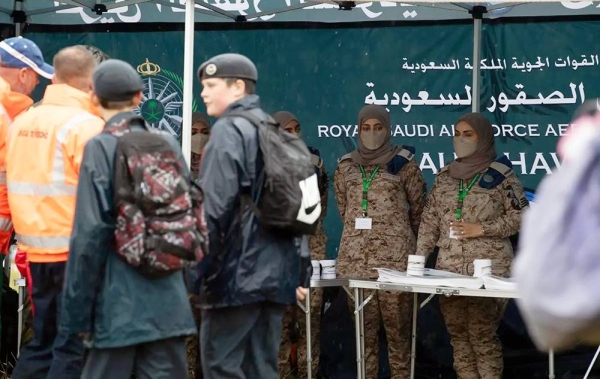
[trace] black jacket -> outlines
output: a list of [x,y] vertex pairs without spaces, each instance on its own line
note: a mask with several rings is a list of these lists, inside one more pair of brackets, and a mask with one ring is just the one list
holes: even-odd
[[[286,238],[266,232],[260,226],[256,217],[247,206],[242,206],[240,198],[241,193],[249,193],[257,204],[263,183],[263,162],[259,147],[257,128],[247,120],[239,117],[227,117],[228,113],[241,110],[250,112],[266,120],[267,114],[260,109],[258,95],[248,95],[230,106],[211,129],[211,137],[204,151],[200,174],[200,183],[205,195],[204,203],[210,238],[210,252],[203,262],[203,278],[200,292],[201,306],[207,308],[235,306],[267,301],[282,304],[295,304],[295,289],[306,282],[306,275],[311,276],[302,267],[310,266],[310,254],[307,248],[302,249],[304,259],[301,259],[300,238]],[[300,281],[301,270],[304,276]]]

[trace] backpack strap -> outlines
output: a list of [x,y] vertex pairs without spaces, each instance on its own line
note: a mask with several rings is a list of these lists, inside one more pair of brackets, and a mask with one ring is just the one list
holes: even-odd
[[386,168],[389,174],[395,175],[408,163],[414,159],[415,148],[410,146],[402,146],[402,148],[388,163]]
[[[240,217],[245,207],[248,206],[254,215],[259,218],[262,216],[260,210],[253,200],[251,193],[249,192],[249,188],[243,188],[240,196],[240,200],[241,204],[239,217]],[[229,118],[238,117],[243,118],[249,122],[255,127],[258,128],[264,121],[250,112],[246,111],[235,111],[225,115],[224,118]],[[274,120],[269,116],[268,122],[274,122]]]
[[[250,122],[253,125],[258,128],[259,126],[265,122],[265,120],[263,120],[249,111],[236,111],[229,113],[224,116],[226,118],[238,117],[243,118]],[[268,117],[266,121],[268,123],[274,124],[275,125],[279,125],[268,115],[267,114]]]
[[515,174],[512,168],[512,162],[505,156],[503,156],[498,159],[490,164],[490,166],[487,170],[482,177],[479,182],[480,187],[487,189],[490,189],[495,187],[502,183],[505,179]]

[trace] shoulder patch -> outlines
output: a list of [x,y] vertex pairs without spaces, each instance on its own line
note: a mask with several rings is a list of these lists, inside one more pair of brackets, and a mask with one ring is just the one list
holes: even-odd
[[490,164],[490,166],[487,170],[482,177],[479,182],[480,187],[487,189],[494,188],[503,182],[507,178],[515,174],[512,168],[512,163],[507,157],[503,156]]
[[320,156],[320,153],[318,149],[312,147],[308,147],[308,149],[311,155],[311,162],[315,167],[320,168],[323,166],[323,162]]
[[416,152],[416,151],[415,147],[412,146],[402,145],[402,149],[404,150],[408,150],[410,153],[414,155]]
[[323,166],[322,160],[318,155],[314,154],[311,153],[310,158],[311,156],[311,163],[317,168],[319,168]]
[[308,147],[309,152],[313,155],[317,155],[315,156],[320,157],[320,153],[319,150],[313,147]]
[[345,160],[347,160],[351,158],[351,153],[347,153],[349,154],[346,154],[338,159],[338,164]]
[[408,161],[410,161],[414,159],[415,149],[413,148],[407,149],[409,148],[403,147],[402,150],[396,155],[402,157]]
[[412,161],[414,157],[414,153],[415,149],[411,147],[404,147],[396,154],[398,155],[393,157],[387,165],[387,172],[395,176],[408,162]]

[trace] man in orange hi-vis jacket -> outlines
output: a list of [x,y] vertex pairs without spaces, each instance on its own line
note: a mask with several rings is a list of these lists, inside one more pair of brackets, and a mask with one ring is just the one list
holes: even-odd
[[39,82],[39,75],[50,79],[54,72],[52,67],[44,62],[43,56],[37,45],[32,41],[25,38],[17,37],[5,39],[0,43],[0,154],[0,252],[6,255],[13,229],[8,204],[6,198],[6,175],[4,158],[6,146],[6,137],[10,123],[18,115],[29,108],[33,104],[33,100],[29,97]]
[[56,54],[53,61],[55,72],[51,84],[47,87],[41,104],[16,118],[8,131],[6,154],[6,176],[8,199],[19,249],[26,253],[30,268],[33,289],[32,298],[35,311],[33,318],[34,339],[23,349],[12,375],[13,379],[81,378],[83,346],[80,337],[58,333],[64,275],[66,266],[75,207],[75,198],[80,167],[86,142],[102,130],[104,123],[97,115],[98,111],[91,103],[92,74],[96,64],[94,56],[84,48],[75,46],[63,49]]
[[[15,117],[26,110],[32,105],[33,101],[29,96],[33,91],[39,82],[39,74],[50,78],[53,72],[51,66],[45,65],[41,51],[32,41],[22,38],[10,38],[0,42],[0,263],[5,259],[4,255],[7,254],[13,229],[8,203],[6,197],[6,174],[4,161],[5,147],[5,140],[10,124]],[[0,283],[4,280],[10,278],[3,275],[0,278]],[[6,265],[10,265],[7,260]]]

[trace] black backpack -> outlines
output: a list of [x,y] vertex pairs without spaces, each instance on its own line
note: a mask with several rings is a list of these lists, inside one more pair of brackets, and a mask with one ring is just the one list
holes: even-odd
[[105,132],[117,137],[117,146],[114,179],[114,194],[117,217],[115,235],[117,253],[122,260],[138,269],[144,275],[150,278],[161,278],[182,269],[195,266],[208,251],[208,241],[207,230],[202,207],[202,190],[184,175],[184,164],[160,131],[152,130],[130,133],[130,126],[136,124],[143,125],[144,121],[139,117],[133,117],[107,126]]
[[315,233],[321,212],[320,194],[318,183],[318,178],[311,160],[311,155],[305,143],[298,137],[285,131],[269,116],[265,121],[247,111],[229,113],[225,117],[240,117],[246,119],[258,129],[259,144],[263,160],[265,177],[264,184],[257,207],[247,193],[243,197],[244,203],[249,205],[258,218],[260,222],[266,229],[289,236],[311,235]]

